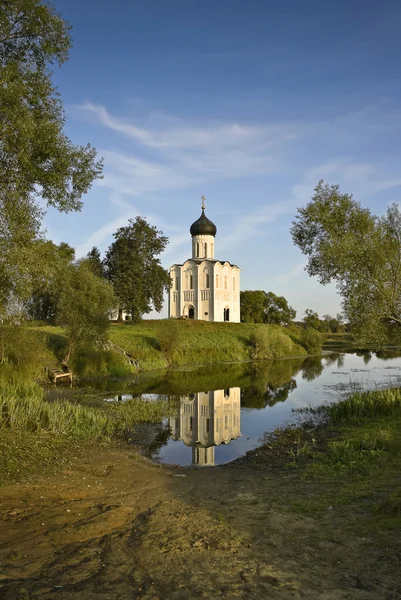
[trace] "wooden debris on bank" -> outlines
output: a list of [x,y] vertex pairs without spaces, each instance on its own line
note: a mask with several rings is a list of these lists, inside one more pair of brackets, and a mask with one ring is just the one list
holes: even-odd
[[62,368],[59,369],[46,367],[46,371],[50,380],[55,384],[59,381],[67,381],[72,385],[73,378],[73,374],[68,367],[68,365],[62,365]]

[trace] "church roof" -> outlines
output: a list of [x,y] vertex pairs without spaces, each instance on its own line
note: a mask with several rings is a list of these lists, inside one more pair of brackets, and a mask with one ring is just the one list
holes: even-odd
[[190,228],[190,232],[191,236],[202,235],[210,235],[215,236],[217,232],[217,228],[215,224],[206,217],[205,212],[203,207],[202,209],[202,213],[200,217],[192,224]]
[[214,259],[203,257],[204,258],[201,257],[197,258],[191,258],[187,259],[184,263],[176,263],[169,268],[171,268],[176,266],[178,267],[182,267],[185,263],[190,261],[199,264],[202,262],[220,263],[223,265],[226,263],[230,265],[231,267],[235,267],[239,269],[238,265],[236,265],[230,262],[231,261],[226,261],[218,259]]

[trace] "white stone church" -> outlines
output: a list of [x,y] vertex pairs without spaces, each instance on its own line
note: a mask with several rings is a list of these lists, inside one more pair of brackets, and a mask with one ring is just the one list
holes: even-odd
[[215,238],[217,231],[216,225],[205,216],[204,196],[202,198],[202,214],[190,227],[190,233],[192,237],[192,258],[187,259],[183,264],[176,264],[170,267],[170,275],[172,283],[169,293],[169,318],[185,318],[217,322],[229,321],[234,322],[240,322],[240,268],[229,262],[215,259]]

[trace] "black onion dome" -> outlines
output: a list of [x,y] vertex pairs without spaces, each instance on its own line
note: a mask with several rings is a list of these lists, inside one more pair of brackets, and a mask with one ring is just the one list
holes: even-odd
[[205,214],[204,209],[202,209],[202,213],[198,220],[193,223],[190,228],[190,232],[191,236],[202,235],[210,235],[215,236],[217,232],[217,229],[215,224],[207,218]]

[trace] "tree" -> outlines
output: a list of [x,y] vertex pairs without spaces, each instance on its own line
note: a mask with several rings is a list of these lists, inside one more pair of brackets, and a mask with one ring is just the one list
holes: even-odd
[[87,254],[86,257],[87,262],[90,268],[95,275],[99,277],[105,277],[105,272],[103,262],[102,263],[100,252],[98,248],[94,246]]
[[168,290],[171,284],[168,271],[163,268],[157,256],[164,250],[168,242],[168,238],[162,235],[162,232],[157,230],[155,226],[150,226],[144,218],[138,217],[134,220],[130,219],[128,226],[118,229],[114,236],[115,240],[107,251],[104,263],[107,277],[113,284],[116,293],[120,301],[120,307],[130,312],[134,321],[140,320],[143,314],[149,313],[153,307],[158,312],[162,309],[163,301],[163,292]]
[[101,175],[102,163],[96,159],[96,151],[89,145],[76,147],[63,132],[65,120],[62,103],[52,82],[52,64],[62,65],[67,59],[71,44],[70,27],[51,6],[41,0],[8,0],[1,3],[0,20],[0,288],[2,309],[13,294],[21,296],[29,292],[29,275],[32,265],[31,244],[39,236],[43,212],[38,202],[39,197],[48,205],[65,212],[81,209],[82,203],[81,198],[89,189],[94,179]]
[[321,180],[316,187],[312,201],[305,207],[299,209],[291,230],[293,241],[308,258],[307,271],[311,276],[317,276],[319,281],[324,284],[334,281],[341,296],[344,315],[359,342],[385,343],[392,335],[401,335],[401,214],[398,205],[394,204],[388,208],[386,214],[381,217],[376,216],[353,199],[352,195],[341,193],[337,185],[328,185]]
[[118,300],[110,283],[94,275],[87,263],[84,261],[80,263],[69,265],[63,272],[63,285],[59,285],[59,295],[57,309],[57,322],[65,328],[69,341],[68,347],[64,362],[68,362],[71,355],[80,346],[92,344],[98,345],[105,341],[108,327],[110,322],[109,315],[118,305]]
[[290,305],[289,307],[287,300],[282,296],[280,297],[269,291],[266,295],[267,302],[265,307],[264,316],[264,322],[270,324],[287,325],[296,318],[296,312]]
[[306,328],[312,328],[318,330],[319,330],[320,326],[320,320],[317,312],[316,312],[311,309],[306,309],[305,311],[305,315],[302,320],[303,323]]
[[248,290],[240,292],[240,308],[241,320],[244,322],[263,323],[264,313],[266,302],[266,293],[262,290],[256,290],[252,291]]
[[58,303],[61,289],[64,285],[64,273],[73,262],[75,258],[75,249],[63,242],[57,245],[50,241],[37,240],[32,246],[31,250],[36,258],[38,268],[31,272],[32,283],[32,292],[26,306],[28,315],[31,319],[54,322],[57,316]]
[[273,292],[266,292],[262,290],[248,291],[240,292],[241,320],[244,322],[248,322],[286,325],[295,318],[296,312],[293,308],[289,306],[287,300],[283,297],[276,296]]

